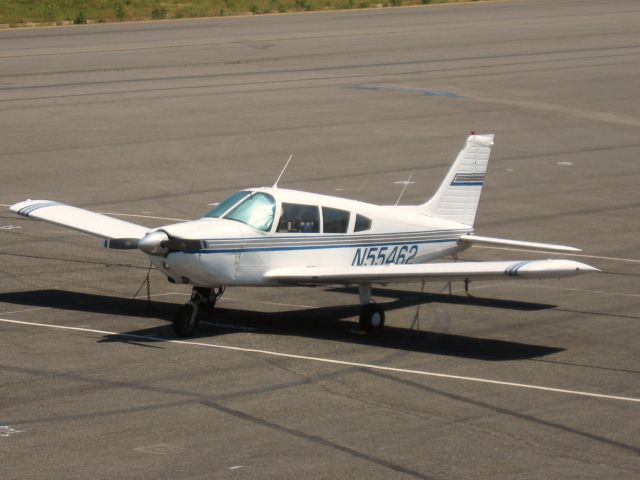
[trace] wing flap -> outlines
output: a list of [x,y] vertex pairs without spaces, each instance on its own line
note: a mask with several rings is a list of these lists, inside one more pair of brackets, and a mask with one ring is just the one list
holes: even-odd
[[513,240],[473,235],[462,235],[458,241],[472,245],[490,245],[528,249],[537,250],[542,250],[562,252],[579,252],[583,250],[574,247],[561,245]]
[[420,280],[431,281],[475,279],[485,280],[506,278],[557,278],[599,270],[586,264],[570,260],[553,259],[549,260],[471,262],[414,264],[406,265],[356,266],[334,267],[312,267],[308,266],[279,268],[268,271],[264,276],[265,280],[283,283],[302,284],[343,284],[366,283],[399,283]]
[[10,207],[10,210],[20,215],[41,220],[66,227],[106,239],[126,238],[131,239],[142,239],[149,230],[149,228],[83,209],[56,202],[44,200],[29,200],[17,203]]

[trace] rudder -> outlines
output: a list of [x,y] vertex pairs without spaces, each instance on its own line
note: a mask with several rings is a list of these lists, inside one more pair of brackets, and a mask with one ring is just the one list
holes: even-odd
[[480,135],[472,134],[468,138],[464,147],[459,154],[442,183],[433,197],[427,202],[417,207],[419,213],[472,226],[474,223],[491,151],[493,144],[494,134],[488,134]]

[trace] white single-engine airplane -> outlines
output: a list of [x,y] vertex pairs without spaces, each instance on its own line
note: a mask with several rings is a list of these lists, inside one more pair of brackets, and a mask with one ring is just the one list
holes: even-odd
[[384,326],[384,307],[370,301],[372,284],[388,284],[394,282],[463,280],[467,286],[470,280],[562,277],[599,270],[586,264],[564,259],[543,260],[427,263],[448,255],[455,255],[475,244],[492,245],[566,252],[581,251],[573,247],[476,236],[473,227],[494,135],[475,135],[473,131],[435,195],[424,204],[412,206],[382,206],[336,197],[278,188],[277,183],[271,188],[250,188],[233,194],[200,219],[151,229],[104,215],[51,201],[29,200],[12,205],[11,210],[21,215],[53,223],[104,238],[104,247],[118,249],[139,249],[145,253],[156,268],[173,283],[194,285],[191,300],[179,309],[174,319],[174,329],[179,336],[193,336],[198,328],[198,311],[204,308],[212,309],[228,285],[256,286],[340,284],[358,286],[361,306],[360,327],[367,332]]

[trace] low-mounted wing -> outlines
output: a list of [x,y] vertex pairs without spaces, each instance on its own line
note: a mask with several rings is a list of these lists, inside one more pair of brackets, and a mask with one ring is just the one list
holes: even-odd
[[586,264],[570,260],[553,259],[549,260],[469,262],[398,265],[327,267],[318,267],[304,266],[279,268],[268,271],[264,276],[265,280],[282,283],[295,284],[317,284],[398,283],[418,280],[433,281],[466,280],[483,280],[507,278],[525,278],[532,279],[564,277],[599,270]]
[[136,247],[138,240],[142,239],[149,230],[149,228],[83,209],[52,201],[42,200],[28,200],[16,204],[10,207],[11,211],[29,218],[34,218],[66,227],[103,238],[109,240],[104,244],[110,248],[128,249]]

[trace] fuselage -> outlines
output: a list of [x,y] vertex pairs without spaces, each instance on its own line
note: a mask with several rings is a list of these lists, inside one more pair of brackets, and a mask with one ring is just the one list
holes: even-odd
[[458,241],[459,236],[473,232],[473,227],[419,214],[415,207],[387,207],[336,197],[278,188],[255,188],[239,192],[228,199],[206,216],[198,220],[170,225],[158,228],[172,238],[200,240],[200,248],[182,251],[170,251],[166,256],[148,255],[155,266],[173,282],[212,287],[227,285],[266,285],[263,274],[274,268],[293,266],[358,266],[423,263],[465,249]]

